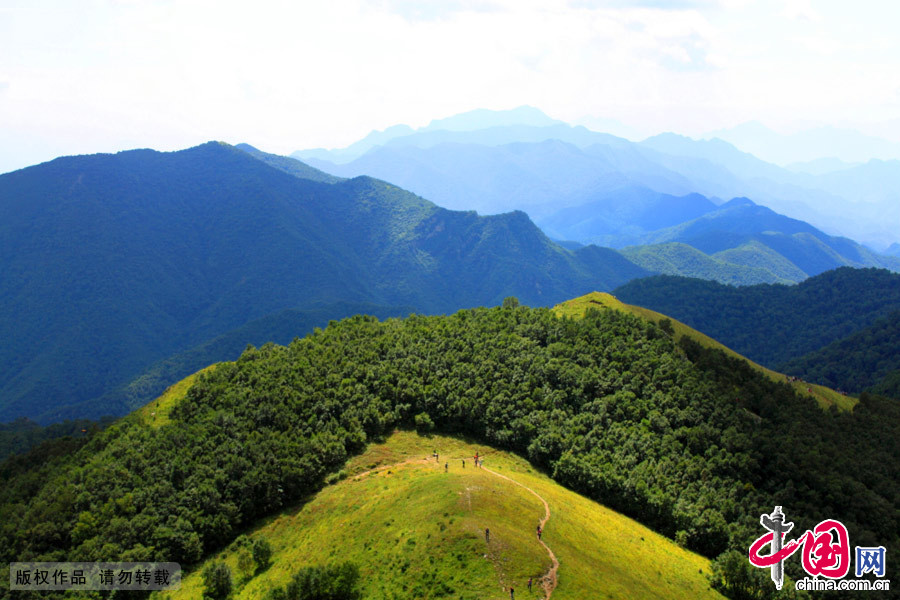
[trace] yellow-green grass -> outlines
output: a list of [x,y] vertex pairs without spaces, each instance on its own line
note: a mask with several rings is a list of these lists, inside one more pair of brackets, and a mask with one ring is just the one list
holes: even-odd
[[[536,525],[545,512],[540,500],[526,490],[487,471],[495,470],[533,489],[550,504],[551,516],[542,536],[561,562],[553,599],[616,598],[722,598],[708,586],[709,561],[686,550],[637,523],[554,483],[517,456],[444,436],[423,437],[411,432],[398,432],[347,463],[342,480],[328,486],[303,505],[260,523],[246,535],[251,539],[266,538],[274,549],[272,566],[257,575],[239,572],[237,544],[207,560],[225,560],[237,581],[234,598],[262,598],[272,586],[284,586],[301,566],[353,561],[360,567],[363,598],[421,598],[506,599],[511,585],[520,599],[543,598],[539,580],[552,564],[547,553],[536,540]],[[187,573],[180,590],[166,594],[173,598],[201,598],[203,563]],[[471,458],[478,451],[484,456],[486,469],[476,469]],[[526,586],[529,576],[535,580],[530,594]],[[490,543],[485,542],[484,528],[490,528]],[[441,460],[430,458],[435,449]]]
[[199,375],[214,370],[219,362],[197,372],[168,387],[161,396],[133,412],[131,418],[136,418],[143,424],[156,429],[170,422],[169,416],[173,407],[184,398],[188,390],[193,384]]
[[821,407],[827,408],[833,405],[842,410],[851,410],[857,402],[856,398],[843,395],[828,387],[801,381],[790,382],[785,375],[762,366],[750,360],[713,339],[675,319],[649,309],[624,303],[611,294],[598,292],[591,293],[562,303],[553,308],[557,315],[578,318],[582,317],[589,308],[604,308],[622,311],[655,322],[669,318],[677,337],[687,336],[704,346],[719,349],[732,356],[744,360],[771,380],[778,382],[787,382],[800,394],[809,396],[815,399]]

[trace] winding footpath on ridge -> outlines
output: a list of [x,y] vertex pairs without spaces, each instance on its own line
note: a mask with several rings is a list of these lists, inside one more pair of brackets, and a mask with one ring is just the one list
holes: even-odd
[[[547,552],[551,560],[551,567],[548,572],[542,579],[542,586],[546,593],[546,599],[549,600],[557,585],[557,574],[559,567],[559,561],[553,552],[545,542],[539,537],[538,542],[542,545]],[[540,526],[542,531],[550,518],[550,512],[549,505],[544,498],[532,489],[519,482],[485,467],[481,467],[483,470],[523,488],[528,491],[540,500],[544,507],[545,512],[544,516],[540,521]]]
[[[557,585],[558,580],[557,575],[560,564],[552,549],[539,537],[538,542],[547,552],[551,560],[551,567],[546,574],[542,577],[541,584],[546,594],[546,600],[550,600],[551,596]],[[544,517],[539,521],[540,529],[544,529],[551,516],[549,505],[546,500],[531,488],[507,476],[485,467],[479,467],[484,471],[510,482],[526,490],[536,497],[544,505]],[[409,464],[428,464],[432,461],[428,458],[414,458],[387,465],[383,465],[354,475],[352,480],[358,480],[370,474]]]

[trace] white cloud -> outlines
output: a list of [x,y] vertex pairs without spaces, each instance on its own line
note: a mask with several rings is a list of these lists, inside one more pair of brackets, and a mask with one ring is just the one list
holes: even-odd
[[781,14],[789,19],[813,22],[818,22],[822,20],[821,14],[814,9],[810,0],[784,0],[784,8]]
[[[587,115],[614,118],[643,130],[705,131],[751,119],[812,117],[825,120],[871,113],[884,120],[897,117],[895,73],[900,71],[898,42],[891,29],[892,15],[836,14],[809,2],[761,3],[744,0],[684,0],[673,3],[650,0],[467,0],[424,4],[407,0],[341,0],[301,3],[290,0],[235,1],[97,0],[76,5],[60,0],[37,3],[9,0],[0,13],[0,81],[15,82],[0,93],[0,126],[13,146],[56,149],[47,152],[88,152],[138,146],[172,149],[212,139],[247,141],[267,150],[286,153],[302,147],[347,145],[372,130],[403,122],[417,127],[437,118],[480,107],[502,109],[531,103],[557,118],[576,120]],[[0,171],[23,165],[0,164]]]

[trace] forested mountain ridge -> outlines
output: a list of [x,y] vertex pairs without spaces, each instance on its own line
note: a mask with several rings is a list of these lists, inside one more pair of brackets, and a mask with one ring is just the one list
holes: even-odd
[[304,179],[326,183],[337,183],[343,179],[326,173],[310,166],[296,159],[268,153],[262,151],[246,143],[236,144],[235,148],[243,151],[269,165],[284,172],[295,176]]
[[[491,144],[489,133],[495,131],[431,132],[427,135],[448,134],[442,143],[425,143],[422,132],[375,147],[347,164],[314,163],[329,172],[345,176],[367,174],[395,182],[445,207],[491,213],[516,209],[526,211],[551,238],[620,248],[625,256],[646,269],[665,274],[712,279],[726,284],[793,283],[839,266],[878,267],[900,270],[900,259],[883,256],[850,239],[827,234],[805,221],[816,218],[815,211],[793,209],[790,213],[806,220],[793,219],[740,196],[726,202],[699,194],[713,189],[738,191],[764,203],[771,199],[753,178],[774,175],[784,170],[740,152],[724,142],[698,142],[678,136],[661,136],[638,144],[585,131],[575,139],[570,139],[565,125],[550,128],[526,128],[532,135]],[[712,188],[693,179],[710,177]],[[692,250],[671,243],[687,244]],[[672,155],[660,151],[670,147]]]
[[532,304],[549,304],[592,289],[607,289],[648,273],[610,250],[586,248],[571,253],[550,241],[522,212],[488,217],[446,210],[390,184],[366,177],[325,183],[314,170],[277,161],[262,153],[249,153],[221,143],[212,143],[169,154],[140,149],[111,155],[67,157],[0,176],[0,298],[4,316],[0,322],[0,421],[23,416],[47,420],[56,408],[92,400],[131,380],[152,364],[263,317],[282,311],[341,301],[367,302],[387,306],[411,306],[422,312],[452,311],[463,306],[498,303],[511,293]]
[[897,483],[900,479],[900,413],[896,402],[865,394],[852,412],[825,411],[784,384],[773,382],[739,360],[683,337],[676,343],[662,327],[616,310],[587,311],[581,319],[560,318],[547,309],[528,309],[509,299],[502,308],[465,310],[443,317],[416,316],[382,322],[358,315],[285,346],[265,345],[197,377],[184,397],[163,407],[151,405],[90,438],[80,450],[41,463],[26,457],[3,464],[0,499],[0,560],[96,560],[165,558],[188,565],[230,543],[249,522],[305,499],[369,441],[404,425],[468,435],[482,443],[517,452],[565,485],[622,512],[712,558],[731,546],[743,552],[759,533],[758,517],[776,504],[786,506],[800,531],[825,518],[840,518],[857,544],[897,549]]
[[801,396],[813,398],[824,410],[834,407],[844,410],[851,410],[856,403],[856,399],[839,393],[833,389],[823,385],[813,384],[803,381],[789,381],[784,373],[775,371],[758,364],[729,348],[718,341],[686,325],[678,320],[644,307],[624,303],[610,293],[593,292],[587,295],[566,301],[554,307],[553,311],[560,316],[577,318],[582,316],[587,310],[610,309],[633,315],[659,326],[678,343],[683,337],[705,348],[722,352],[730,358],[744,361],[751,368],[775,383],[789,383],[794,392]]
[[868,326],[876,320],[900,308],[900,275],[883,269],[857,269],[844,267],[819,274],[794,286],[761,284],[736,288],[709,281],[668,276],[657,276],[634,281],[618,288],[613,293],[622,301],[651,309],[669,315],[706,334],[752,360],[771,368],[818,349]]
[[868,389],[877,389],[880,393],[894,397],[900,397],[900,389],[897,385],[900,365],[900,310],[877,320],[872,324],[826,346],[780,365],[779,369],[787,373],[853,393],[858,393]]

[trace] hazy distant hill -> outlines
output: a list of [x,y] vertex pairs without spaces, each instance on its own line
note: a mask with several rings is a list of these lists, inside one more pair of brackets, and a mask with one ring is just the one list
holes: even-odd
[[[666,132],[635,144],[622,138],[556,122],[548,118],[528,120],[500,110],[489,119],[469,121],[465,127],[451,127],[453,119],[417,130],[408,128],[366,137],[365,153],[348,149],[294,153],[329,173],[350,177],[365,174],[386,179],[451,209],[475,209],[484,214],[523,208],[535,219],[544,219],[558,209],[596,202],[622,186],[636,186],[675,196],[698,193],[711,198],[747,197],[778,212],[810,223],[818,228],[881,248],[899,240],[895,223],[900,222],[900,161],[873,161],[869,163],[787,169],[758,158],[721,139],[697,140]],[[508,145],[534,145],[527,163],[510,159]],[[560,159],[567,163],[563,182],[555,181]],[[564,151],[547,140],[553,140],[575,147]]]
[[833,157],[825,157],[803,162],[798,162],[787,165],[785,168],[791,171],[799,173],[804,173],[812,175],[820,175],[850,168],[858,165],[860,163],[849,163]]
[[565,208],[538,222],[554,238],[622,247],[621,253],[648,270],[666,274],[709,279],[732,285],[746,285],[760,283],[795,283],[824,271],[842,266],[868,267],[873,266],[900,270],[900,259],[879,255],[850,240],[829,236],[805,222],[786,217],[744,198],[736,198],[717,207],[702,195],[674,197],[639,188],[626,187],[595,202],[576,207]]
[[561,209],[536,222],[551,237],[620,248],[631,243],[642,234],[680,224],[698,217],[716,209],[716,204],[699,194],[692,194],[678,197],[660,193],[644,187],[628,185],[609,191],[598,198],[580,205]]
[[[561,126],[570,129],[574,129],[558,120],[552,119],[536,108],[524,106],[515,109],[498,111],[494,110],[478,109],[441,119],[432,120],[427,126],[415,130],[407,125],[394,125],[382,131],[372,131],[362,139],[345,148],[328,150],[321,148],[296,151],[290,155],[298,160],[309,161],[323,160],[336,164],[342,164],[355,159],[375,147],[390,144],[419,146],[433,145],[433,141],[453,132],[462,132],[492,130],[482,138],[486,140],[507,138],[511,135],[522,135],[523,130],[536,130]],[[516,137],[500,143],[512,141],[523,141]],[[540,141],[554,136],[541,136]],[[438,137],[432,137],[432,133],[437,133]],[[584,128],[577,128],[585,132]]]
[[867,135],[855,130],[827,126],[809,129],[786,135],[775,132],[759,122],[746,122],[730,129],[712,132],[706,137],[719,137],[765,160],[782,165],[811,161],[824,157],[834,157],[848,163],[866,161],[872,158],[886,159],[900,158],[900,144],[881,138]]
[[0,176],[0,339],[0,420],[39,416],[57,407],[93,399],[131,380],[152,364],[265,316],[319,302],[350,301],[412,307],[425,312],[451,311],[464,306],[496,304],[512,293],[531,305],[551,304],[570,295],[594,289],[608,289],[647,273],[616,253],[588,247],[572,252],[555,245],[522,212],[488,217],[444,210],[395,186],[365,177],[330,184],[308,178],[329,179],[313,170],[262,156],[216,142],[179,152],[130,151],[112,155],[68,157]]
[[[645,140],[639,145],[663,153],[660,163],[694,180],[697,192],[724,197],[746,196],[777,211],[862,241],[886,245],[897,240],[897,229],[893,224],[900,221],[900,161],[872,159],[860,164],[848,164],[835,159],[824,159],[802,168],[783,168],[741,151],[722,139],[696,140],[668,133]],[[820,142],[818,152],[828,152],[826,145]],[[745,151],[754,147],[737,144]],[[812,154],[810,158],[834,155]]]
[[[888,268],[895,271],[900,270],[900,261],[895,257],[880,255],[849,239],[830,236],[807,223],[781,215],[746,198],[736,198],[697,218],[669,228],[633,237],[639,244],[659,244],[678,242],[689,245],[722,261],[767,269],[778,279],[796,282],[824,271],[844,266]],[[691,273],[657,269],[662,273],[696,276]]]
[[[636,144],[625,140],[562,125],[539,127],[513,126],[472,131],[422,131],[394,139],[347,164],[314,162],[322,168],[342,176],[370,174],[396,182],[444,206],[490,213],[516,208],[526,210],[551,238],[616,247],[635,246],[624,253],[646,269],[668,274],[706,278],[730,284],[789,283],[841,266],[900,268],[900,261],[878,255],[851,240],[830,236],[805,221],[791,218],[744,198],[716,207],[714,201],[691,191],[724,194],[738,190],[752,191],[794,213],[822,216],[804,207],[811,205],[828,209],[844,201],[826,191],[819,178],[793,173],[749,155],[720,140],[702,141],[665,133]],[[859,214],[872,210],[872,202],[858,209]],[[853,168],[846,182],[860,176]],[[518,136],[521,142],[501,144]],[[687,244],[701,253],[671,242]],[[535,140],[555,136],[561,139]]]
[[793,286],[763,284],[736,288],[709,281],[667,276],[651,277],[631,282],[615,290],[614,294],[624,302],[646,307],[672,316],[721,342],[730,348],[765,366],[772,368],[816,350],[867,327],[877,320],[900,308],[900,275],[881,269],[863,269],[842,268],[820,274]]
[[714,165],[719,165],[738,177],[748,179],[763,177],[779,178],[784,176],[784,170],[776,165],[764,161],[751,154],[741,151],[733,145],[720,139],[704,140],[697,140],[684,136],[672,133],[662,133],[637,143],[640,147],[650,149],[674,157],[686,157],[704,160]]
[[528,211],[532,217],[539,218],[567,206],[577,206],[596,199],[606,192],[632,183],[671,193],[687,194],[693,191],[690,180],[649,160],[635,147],[616,143],[614,149],[602,144],[585,147],[551,138],[493,145],[479,143],[479,131],[457,135],[474,141],[443,143],[427,147],[388,145],[376,148],[350,163],[340,164],[310,160],[310,164],[338,176],[349,177],[365,174],[393,182],[447,208],[473,210],[487,214],[519,209]]

